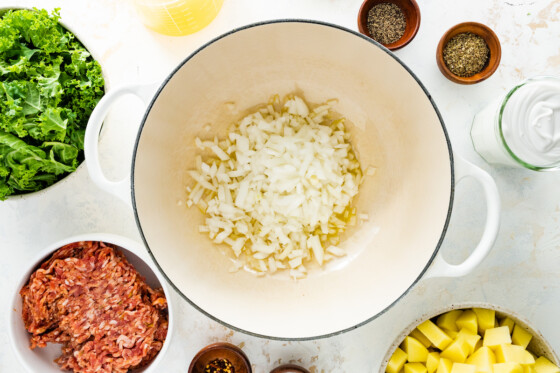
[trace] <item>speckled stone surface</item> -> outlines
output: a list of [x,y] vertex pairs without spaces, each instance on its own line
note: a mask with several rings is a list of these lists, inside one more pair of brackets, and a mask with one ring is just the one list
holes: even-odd
[[[267,341],[235,332],[209,319],[175,294],[177,329],[160,372],[185,372],[191,359],[200,348],[212,342],[227,341],[241,346],[250,358],[257,373],[268,372],[280,363],[297,362],[313,372],[377,372],[385,353],[402,329],[425,314],[454,303],[484,301],[512,309],[532,322],[556,350],[560,348],[560,173],[540,173],[489,166],[475,153],[470,142],[469,131],[473,115],[492,99],[504,93],[514,84],[528,77],[543,74],[560,74],[560,0],[418,0],[423,17],[419,32],[411,44],[396,53],[419,77],[433,96],[447,125],[454,151],[491,173],[499,187],[502,199],[502,225],[495,247],[483,263],[470,275],[456,279],[433,279],[422,281],[388,312],[365,326],[345,334],[321,340],[300,342]],[[203,30],[191,36],[176,38],[155,34],[141,25],[129,0],[101,0],[33,1],[19,0],[18,6],[60,7],[64,20],[94,52],[104,68],[109,86],[162,80],[177,64],[205,42],[233,28],[257,21],[280,18],[306,18],[331,22],[356,30],[356,17],[361,0],[227,0],[215,21]],[[83,165],[76,173],[46,193],[19,200],[0,201],[0,297],[3,302],[0,312],[3,324],[0,330],[0,372],[20,373],[24,371],[11,350],[5,327],[8,303],[17,280],[35,254],[48,244],[71,235],[92,232],[115,233],[139,240],[132,212],[127,206],[93,186]],[[462,21],[479,21],[494,29],[502,43],[502,62],[497,72],[485,82],[471,86],[461,86],[450,82],[441,75],[435,63],[435,50],[440,37],[451,26]],[[485,209],[481,191],[475,183],[467,180],[458,186],[451,222],[442,249],[449,261],[461,262],[477,242],[483,229]],[[121,99],[107,120],[101,142],[102,162],[109,177],[120,178],[129,170],[132,147],[143,108],[135,99]],[[15,4],[0,0],[0,7]]]

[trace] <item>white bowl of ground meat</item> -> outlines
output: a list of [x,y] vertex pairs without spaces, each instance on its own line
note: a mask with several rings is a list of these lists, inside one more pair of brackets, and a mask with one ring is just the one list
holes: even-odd
[[22,365],[30,372],[53,373],[62,371],[115,373],[136,372],[156,372],[158,365],[163,359],[169,344],[173,327],[172,306],[169,301],[170,293],[164,280],[140,243],[119,236],[106,234],[88,234],[68,238],[50,245],[39,254],[22,276],[13,292],[8,320],[11,343]]

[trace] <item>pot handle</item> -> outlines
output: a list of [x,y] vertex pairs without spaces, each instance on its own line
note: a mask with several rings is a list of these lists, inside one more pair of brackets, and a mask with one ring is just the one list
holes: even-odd
[[118,181],[113,181],[106,178],[102,170],[99,160],[99,152],[98,145],[101,127],[110,109],[115,101],[124,95],[131,94],[137,96],[148,106],[159,83],[152,83],[150,84],[139,84],[122,86],[112,90],[103,96],[94,109],[88,121],[84,139],[84,153],[89,175],[93,182],[101,189],[109,193],[114,195],[127,204],[132,206],[131,197],[130,174]]
[[490,251],[496,239],[499,230],[500,220],[500,198],[497,187],[493,179],[487,172],[458,156],[455,156],[455,168],[456,184],[468,177],[472,177],[482,186],[486,200],[487,212],[485,228],[479,243],[468,258],[460,264],[456,265],[449,264],[443,257],[441,253],[438,254],[424,278],[442,277],[458,277],[463,276],[469,273],[480,264]]

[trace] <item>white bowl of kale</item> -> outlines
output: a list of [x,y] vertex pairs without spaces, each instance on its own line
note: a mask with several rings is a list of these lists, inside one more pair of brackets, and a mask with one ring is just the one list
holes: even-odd
[[42,9],[0,9],[0,201],[12,196],[24,195],[42,190],[61,180],[76,170],[83,160],[83,140],[87,122],[92,111],[104,93],[104,81],[101,67],[75,35],[61,25],[58,11],[48,12]]

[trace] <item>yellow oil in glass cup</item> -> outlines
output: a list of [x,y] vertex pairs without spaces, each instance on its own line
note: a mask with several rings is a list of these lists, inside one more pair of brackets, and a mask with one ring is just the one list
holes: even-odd
[[206,26],[215,18],[222,6],[224,0],[134,0],[137,11],[144,24],[151,29],[159,33],[172,36],[181,36],[191,34],[200,30]]

